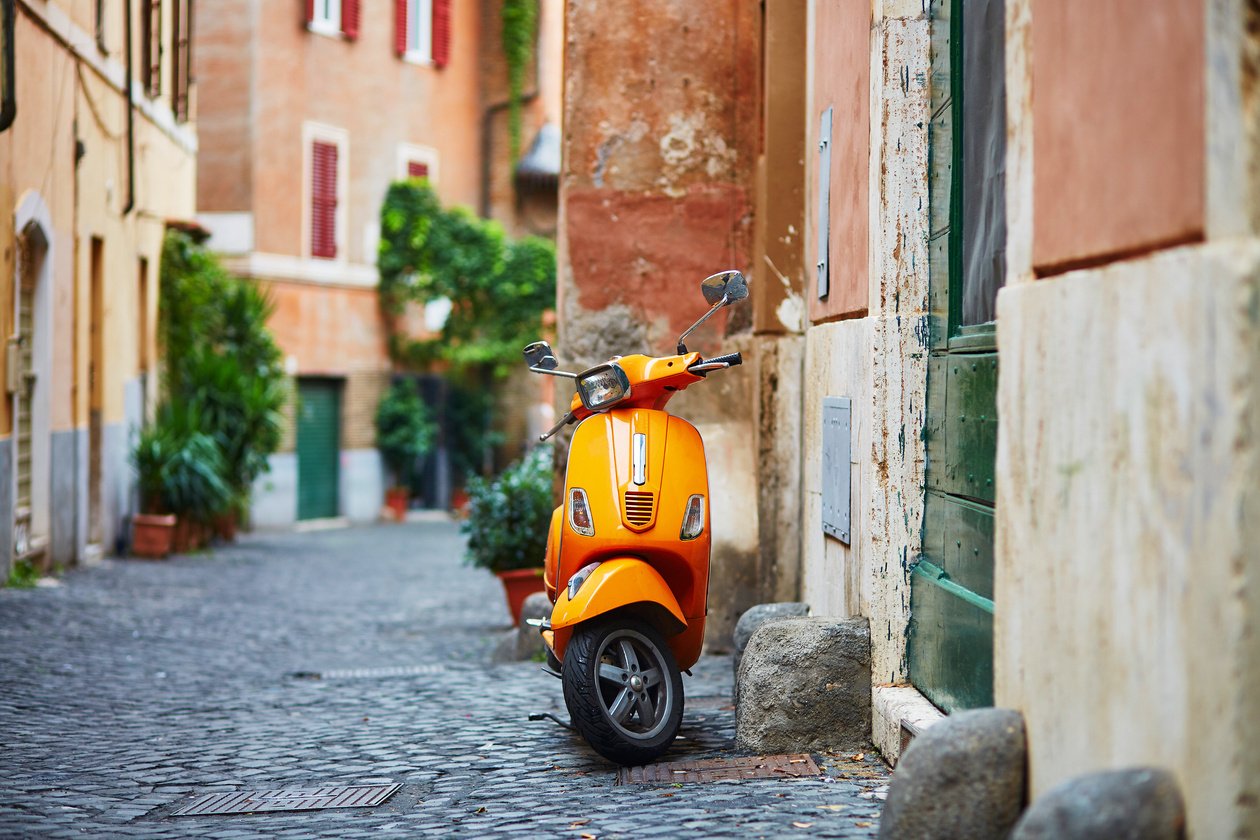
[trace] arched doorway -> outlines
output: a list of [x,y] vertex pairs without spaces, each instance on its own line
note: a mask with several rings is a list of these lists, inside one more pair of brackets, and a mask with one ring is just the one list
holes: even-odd
[[13,418],[12,451],[12,495],[13,505],[12,556],[15,561],[25,561],[40,569],[46,565],[50,522],[50,423],[51,393],[50,242],[47,208],[37,196],[29,196],[19,207],[16,219],[16,253],[13,307],[13,335],[10,346],[11,358],[7,383]]

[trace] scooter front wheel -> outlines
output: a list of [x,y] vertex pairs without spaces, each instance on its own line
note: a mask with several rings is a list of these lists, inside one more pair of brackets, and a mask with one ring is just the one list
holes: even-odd
[[562,668],[564,698],[576,729],[600,755],[622,765],[644,764],[663,754],[673,742],[681,722],[684,701],[681,675],[672,652],[657,629],[644,622],[626,619],[608,619],[577,627],[567,647]]

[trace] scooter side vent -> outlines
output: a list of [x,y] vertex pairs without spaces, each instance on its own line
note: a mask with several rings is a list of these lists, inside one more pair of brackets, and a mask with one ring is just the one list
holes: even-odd
[[626,521],[630,524],[642,527],[650,523],[653,518],[655,497],[653,492],[633,491],[626,491],[624,503]]

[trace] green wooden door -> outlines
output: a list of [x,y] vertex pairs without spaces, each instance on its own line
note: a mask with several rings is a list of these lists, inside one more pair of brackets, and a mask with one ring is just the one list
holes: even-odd
[[339,485],[341,394],[339,381],[328,379],[301,379],[298,384],[299,398],[297,415],[298,505],[298,520],[338,516],[339,512]]
[[926,491],[922,554],[912,573],[908,657],[911,682],[946,712],[993,704],[993,522],[997,431],[996,398],[998,359],[996,340],[996,296],[1005,276],[1005,169],[1004,0],[932,0],[932,47],[929,204],[931,216],[929,273],[932,314],[932,343],[928,365],[926,441]]

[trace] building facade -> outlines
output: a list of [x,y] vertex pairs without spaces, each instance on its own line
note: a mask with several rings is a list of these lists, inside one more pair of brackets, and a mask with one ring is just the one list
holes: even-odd
[[188,65],[193,16],[191,0],[140,0],[103,4],[19,0],[2,5],[12,22],[13,73],[4,110],[13,119],[0,134],[0,318],[6,390],[0,411],[0,551],[5,573],[17,560],[46,571],[115,551],[137,506],[128,457],[132,434],[143,421],[153,386],[159,260],[166,223],[193,218],[197,136],[191,119],[195,97]]
[[[498,130],[496,153],[506,155],[502,105],[490,101],[506,91],[502,77],[487,83],[487,54],[502,51],[491,31],[498,5],[446,0],[315,0],[304,5],[242,0],[227,0],[199,25],[195,52],[200,88],[199,222],[212,232],[208,245],[223,255],[228,268],[266,284],[277,306],[270,323],[295,384],[287,439],[254,489],[253,523],[264,527],[328,517],[370,520],[378,517],[388,479],[375,444],[374,410],[393,373],[386,324],[378,304],[376,260],[381,206],[389,183],[411,177],[426,177],[444,204],[484,210],[499,205],[514,230],[513,203],[491,200],[496,182],[485,151],[490,127]],[[556,121],[559,107],[536,95],[526,103],[523,134],[528,141],[549,118]],[[540,22],[555,27],[560,19],[545,3]],[[559,65],[546,65],[558,78]]]
[[1192,837],[1248,837],[1259,825],[1254,727],[1260,718],[1256,527],[1260,276],[1257,272],[1256,12],[1232,0],[1156,4],[1048,0],[814,1],[638,5],[610,26],[608,10],[569,5],[565,158],[561,199],[561,349],[583,361],[669,345],[697,281],[712,270],[744,268],[754,288],[752,313],[731,316],[695,346],[743,350],[745,366],[671,404],[704,431],[713,478],[714,558],[710,647],[726,647],[731,617],[757,601],[804,599],[816,614],[870,621],[874,743],[895,761],[904,725],[919,728],[955,710],[996,704],[1021,710],[1027,723],[1031,796],[1081,772],[1137,765],[1165,766],[1182,782]]

